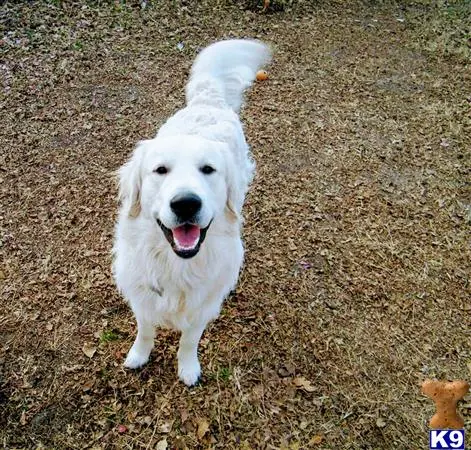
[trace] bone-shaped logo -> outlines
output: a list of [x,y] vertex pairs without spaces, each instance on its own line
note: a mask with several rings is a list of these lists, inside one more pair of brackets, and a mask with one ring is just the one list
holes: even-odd
[[422,385],[422,393],[433,400],[435,402],[436,412],[430,421],[429,426],[433,429],[462,429],[464,426],[464,420],[459,414],[456,409],[458,401],[464,397],[469,390],[469,384],[465,381],[461,380],[450,382],[426,379]]

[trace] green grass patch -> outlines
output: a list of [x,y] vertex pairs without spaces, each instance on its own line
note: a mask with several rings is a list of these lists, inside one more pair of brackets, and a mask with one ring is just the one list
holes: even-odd
[[121,336],[120,335],[119,333],[114,330],[104,330],[100,336],[100,343],[107,343],[119,340]]

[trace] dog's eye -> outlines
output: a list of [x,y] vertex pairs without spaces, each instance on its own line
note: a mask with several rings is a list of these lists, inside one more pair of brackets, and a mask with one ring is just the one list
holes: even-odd
[[168,171],[167,167],[163,166],[159,166],[153,171],[158,174],[163,175],[167,173],[168,173]]
[[208,165],[205,165],[200,169],[203,174],[207,174],[208,175],[216,171],[215,170],[213,167],[212,167]]

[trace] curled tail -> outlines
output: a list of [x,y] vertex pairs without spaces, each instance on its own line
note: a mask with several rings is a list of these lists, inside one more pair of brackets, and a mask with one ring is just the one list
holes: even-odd
[[217,42],[203,49],[194,62],[191,70],[190,79],[186,87],[186,94],[187,104],[204,104],[230,108],[236,112],[240,110],[243,100],[243,92],[255,81],[256,72],[271,60],[271,52],[268,46],[258,41],[237,39]]

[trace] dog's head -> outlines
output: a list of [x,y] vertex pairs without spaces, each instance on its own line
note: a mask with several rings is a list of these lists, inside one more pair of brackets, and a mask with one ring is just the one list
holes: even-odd
[[213,221],[224,215],[228,221],[238,221],[244,193],[237,184],[237,170],[233,157],[226,144],[207,140],[196,136],[158,138],[140,142],[129,161],[119,170],[120,196],[124,213],[133,218],[143,215],[155,223],[157,232],[162,232],[176,254],[183,258],[191,258],[197,254]]

